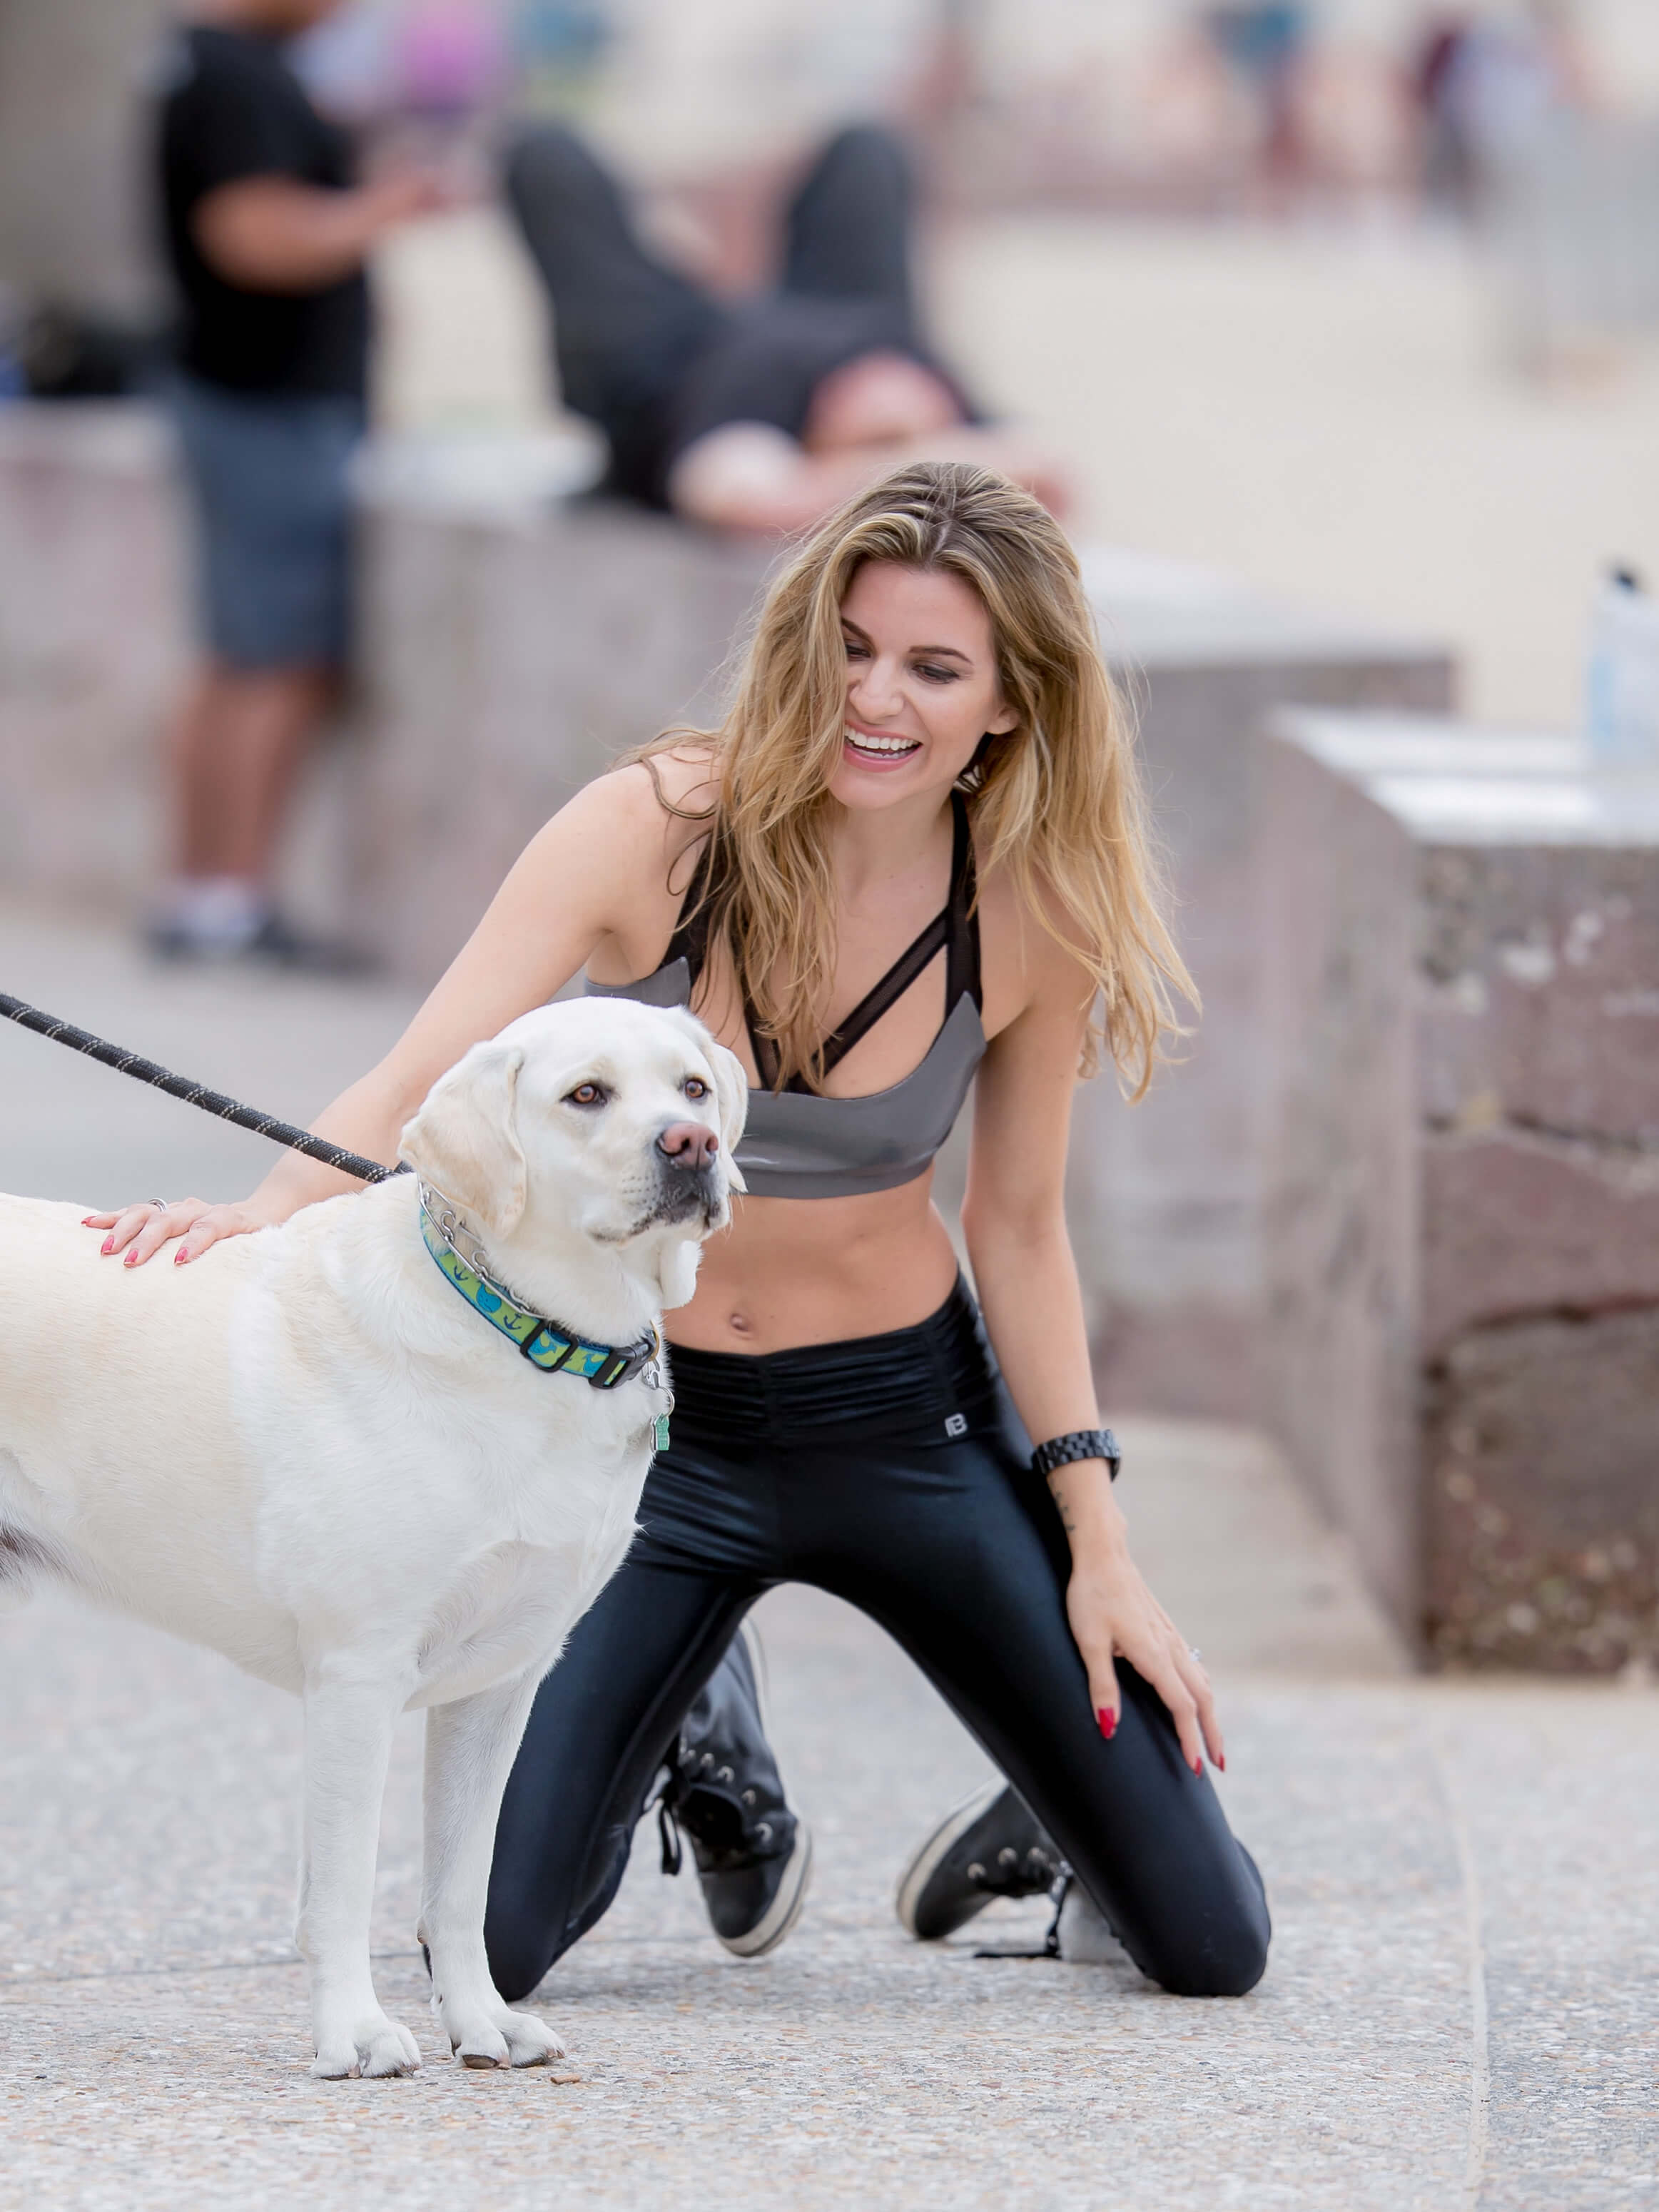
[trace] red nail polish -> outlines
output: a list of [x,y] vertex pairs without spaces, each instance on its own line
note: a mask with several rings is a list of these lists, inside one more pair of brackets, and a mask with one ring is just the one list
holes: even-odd
[[190,1255],[185,1249],[181,1249],[175,1254],[173,1265],[178,1266],[185,1264]]
[[1218,1754],[1215,1763],[1219,1770],[1224,1773],[1226,1767],[1224,1754]]
[[137,1257],[136,1251],[129,1251],[125,1256],[124,1266],[130,1267],[135,1264]]
[[1201,1759],[1195,1758],[1191,1762],[1192,1770],[1196,1777],[1201,1778],[1203,1771]]
[[112,1232],[105,1240],[101,1247],[102,1254],[107,1255],[112,1253],[113,1248],[113,1236]]
[[1109,1741],[1115,1733],[1117,1719],[1116,1712],[1109,1709],[1098,1709],[1097,1713],[1097,1722],[1103,1738]]
[[83,1217],[81,1225],[87,1226],[94,1225],[93,1217]]

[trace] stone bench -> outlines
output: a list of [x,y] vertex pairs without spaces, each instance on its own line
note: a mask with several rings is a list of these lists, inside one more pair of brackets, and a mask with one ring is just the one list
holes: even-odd
[[1267,1054],[1276,1076],[1265,1139],[1272,1414],[1301,1472],[1355,1540],[1361,1559],[1400,1622],[1438,1661],[1607,1671],[1653,1651],[1659,1542],[1659,776],[1594,777],[1571,740],[1398,717],[1284,715],[1261,753],[1261,869]]
[[[401,975],[423,983],[440,973],[532,831],[609,757],[669,723],[717,714],[720,672],[765,580],[769,550],[616,507],[538,499],[497,454],[485,465],[370,470],[362,505],[361,649],[350,726],[319,762],[305,794],[287,869],[295,905],[360,934]],[[1253,733],[1278,703],[1443,708],[1452,680],[1444,649],[1273,601],[1228,578],[1127,551],[1096,547],[1085,560],[1109,653],[1135,699],[1152,789],[1181,905],[1178,928],[1206,1000],[1202,1026],[1143,1107],[1128,1112],[1105,1077],[1080,1095],[1072,1189],[1079,1260],[1111,1405],[1248,1416],[1257,1406],[1261,1330],[1260,1019],[1250,879]],[[10,803],[0,818],[0,878],[13,890],[132,910],[157,870],[162,829],[157,734],[186,661],[180,524],[161,424],[139,410],[0,408],[0,767]],[[941,1172],[945,1194],[961,1183],[960,1143]]]

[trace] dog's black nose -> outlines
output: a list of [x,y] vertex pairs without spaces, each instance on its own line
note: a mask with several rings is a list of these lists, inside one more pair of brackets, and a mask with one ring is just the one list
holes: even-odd
[[656,1139],[657,1147],[673,1168],[688,1172],[699,1172],[708,1169],[719,1151],[718,1135],[702,1124],[687,1121],[667,1125]]

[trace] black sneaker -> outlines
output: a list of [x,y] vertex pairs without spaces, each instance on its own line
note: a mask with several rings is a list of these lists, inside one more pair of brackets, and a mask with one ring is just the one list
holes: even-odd
[[300,930],[278,914],[270,915],[243,949],[241,957],[290,973],[333,978],[359,977],[374,973],[377,963],[362,947],[345,941]]
[[300,931],[279,915],[270,914],[248,933],[221,937],[199,933],[173,921],[155,921],[145,928],[143,940],[152,957],[161,961],[222,968],[250,962],[288,972],[344,979],[374,973],[375,963],[372,957],[353,945]]
[[939,1941],[955,1932],[997,1898],[1021,1899],[1049,1893],[1063,1869],[1060,1852],[1012,1787],[994,1780],[963,1801],[924,1842],[900,1878],[896,1898],[896,1914],[907,1932],[921,1941]]
[[155,919],[145,924],[142,934],[143,947],[155,960],[227,966],[241,957],[252,939],[252,932],[222,936],[198,932],[171,919]]
[[799,1917],[811,1863],[811,1832],[787,1804],[783,1784],[768,1741],[763,1706],[764,1662],[757,1639],[746,1624],[685,1717],[658,1805],[665,1873],[678,1873],[681,1863],[678,1830],[689,1836],[714,1934],[726,1949],[743,1958],[757,1958],[781,1943]]

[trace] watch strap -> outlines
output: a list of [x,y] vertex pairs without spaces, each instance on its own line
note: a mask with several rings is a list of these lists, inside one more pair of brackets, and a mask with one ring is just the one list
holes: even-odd
[[1121,1455],[1113,1433],[1106,1428],[1070,1432],[1049,1439],[1034,1449],[1030,1463],[1033,1473],[1046,1478],[1060,1466],[1099,1458],[1108,1463],[1112,1481],[1117,1480]]

